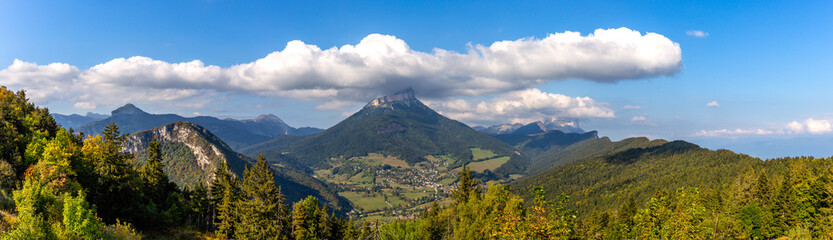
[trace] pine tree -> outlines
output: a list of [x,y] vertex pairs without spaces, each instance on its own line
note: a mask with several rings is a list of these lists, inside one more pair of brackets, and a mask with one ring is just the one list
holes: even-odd
[[764,171],[759,174],[759,176],[756,185],[754,196],[756,200],[764,204],[770,202],[771,187],[765,171]]
[[790,228],[793,224],[794,218],[793,212],[794,208],[793,194],[792,189],[793,185],[792,174],[785,174],[782,181],[775,198],[773,201],[772,211],[774,215],[774,220],[779,229],[779,232],[784,232]]
[[[102,133],[103,136],[105,141],[111,145],[108,147],[116,147],[120,148],[122,144],[126,138],[126,135],[122,135],[118,129],[118,126],[114,123],[116,122],[111,122],[111,123],[105,126],[105,128]],[[112,151],[115,152],[117,151]]]
[[316,215],[318,219],[317,221],[317,225],[318,234],[316,234],[317,239],[331,239],[332,235],[332,231],[333,227],[329,217],[328,212],[326,205],[325,205],[320,208],[316,209]]
[[638,210],[638,206],[636,205],[635,198],[631,195],[626,203],[622,205],[618,213],[618,218],[620,223],[625,225],[628,229],[634,225],[633,218],[636,214]]
[[[441,209],[440,205],[436,201],[431,204],[430,208],[426,210],[423,214],[423,218],[426,219],[425,232],[427,232],[427,238],[431,240],[438,240],[443,238],[445,234],[447,229],[448,221],[440,215]],[[364,237],[364,229],[362,229],[362,233]]]
[[274,181],[274,177],[267,161],[260,155],[257,162],[254,167],[245,169],[242,190],[244,198],[240,203],[240,224],[235,235],[238,239],[273,239],[281,235],[282,221],[286,216],[283,215],[284,202],[284,198]]
[[145,189],[146,195],[150,197],[152,201],[158,205],[161,205],[167,195],[166,187],[169,182],[167,175],[163,170],[164,166],[162,162],[160,146],[155,137],[154,137],[148,146],[147,153],[147,161],[145,165],[143,165],[140,171],[140,175],[147,185]]
[[296,203],[293,207],[293,232],[296,240],[317,239],[318,231],[318,219],[316,215],[316,211],[318,208],[318,199],[312,196],[308,196],[308,197]]
[[355,240],[358,239],[360,233],[356,227],[356,223],[354,222],[352,218],[345,222],[343,222],[343,225],[341,229],[341,237],[337,239],[351,240]]
[[473,177],[470,170],[468,166],[464,166],[463,170],[459,174],[457,190],[452,194],[456,204],[461,204],[469,201],[469,199],[472,195],[476,197],[480,195],[480,189],[477,182],[477,179]]
[[211,187],[212,196],[215,200],[216,218],[214,223],[216,227],[215,234],[221,237],[229,237],[234,236],[238,220],[237,207],[239,196],[238,194],[237,183],[229,171],[227,163],[224,162],[221,167],[215,170],[215,178]]
[[205,231],[210,230],[211,226],[211,212],[213,211],[213,207],[210,201],[207,189],[201,184],[199,184],[188,194],[190,210],[191,215],[189,217],[191,223],[196,227]]
[[[147,220],[147,211],[143,197],[142,188],[144,184],[133,164],[135,159],[132,154],[122,151],[125,136],[121,135],[116,125],[112,122],[106,128],[101,137],[95,137],[85,140],[82,149],[83,161],[77,161],[83,165],[89,164],[93,170],[90,174],[81,172],[79,180],[82,186],[90,190],[87,196],[88,201],[97,208],[100,217],[106,222],[112,223],[118,219],[135,224],[139,227],[149,227]],[[75,165],[80,169],[87,168]]]

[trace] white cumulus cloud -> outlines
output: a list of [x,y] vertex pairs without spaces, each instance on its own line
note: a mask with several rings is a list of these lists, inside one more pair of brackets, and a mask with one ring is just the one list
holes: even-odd
[[708,107],[720,107],[719,103],[717,101],[713,101],[708,103],[705,105]]
[[346,45],[326,49],[297,40],[288,42],[283,50],[273,52],[252,62],[238,64],[227,68],[206,64],[199,60],[171,63],[140,56],[117,58],[82,71],[76,67],[63,63],[40,65],[17,60],[10,66],[0,71],[0,84],[16,88],[29,89],[42,104],[55,99],[73,102],[87,102],[76,107],[112,106],[130,101],[141,103],[156,101],[204,101],[199,97],[220,92],[228,92],[307,99],[336,103],[322,105],[321,110],[346,105],[337,101],[365,102],[379,96],[410,87],[421,93],[421,97],[438,99],[452,97],[505,93],[563,79],[581,79],[599,82],[612,82],[674,75],[683,69],[680,45],[657,33],[644,33],[626,28],[598,29],[587,35],[576,32],[553,33],[543,38],[527,38],[494,42],[489,45],[473,44],[463,53],[441,49],[425,52],[414,50],[403,40],[391,35],[370,34],[354,45]]
[[457,99],[446,101],[426,101],[426,104],[446,116],[450,118],[465,122],[486,125],[501,123],[527,123],[540,120],[565,119],[608,118],[615,118],[615,113],[606,104],[598,102],[588,97],[571,97],[559,94],[547,93],[533,88],[531,89],[519,90],[500,95],[486,101]]
[[685,32],[689,36],[697,37],[699,38],[703,38],[709,36],[709,33],[707,32],[702,31],[698,30],[690,30]]
[[88,110],[97,108],[95,107],[97,106],[93,103],[89,102],[76,102],[73,106],[74,108],[79,109],[88,109]]
[[833,132],[833,120],[818,120],[811,118],[809,118],[801,122],[797,121],[793,121],[787,124],[787,130],[791,133],[799,134],[804,133],[817,134],[821,134]]
[[12,89],[25,89],[27,92],[27,97],[36,103],[43,104],[55,99],[66,98],[77,77],[80,72],[78,68],[65,63],[53,63],[45,65],[38,65],[38,64],[15,59],[11,65],[0,71],[0,85],[6,86]]

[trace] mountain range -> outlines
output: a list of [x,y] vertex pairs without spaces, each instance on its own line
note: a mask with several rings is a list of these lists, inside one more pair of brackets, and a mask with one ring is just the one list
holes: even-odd
[[[548,192],[575,195],[582,189],[594,192],[578,198],[576,206],[582,209],[606,209],[621,203],[621,198],[611,198],[611,192],[623,196],[634,196],[641,201],[647,198],[651,191],[666,190],[679,186],[695,184],[690,178],[713,183],[727,181],[737,176],[730,173],[692,178],[686,171],[702,170],[735,172],[741,166],[746,166],[752,158],[723,150],[713,151],[685,142],[631,138],[615,141],[579,127],[577,121],[539,121],[528,124],[506,124],[471,128],[464,124],[440,115],[417,99],[411,88],[372,100],[360,110],[327,130],[308,128],[292,128],[273,115],[264,115],[248,120],[220,119],[209,117],[187,118],[172,114],[149,114],[131,104],[115,109],[110,117],[92,122],[79,128],[82,132],[98,132],[108,123],[115,122],[126,132],[132,132],[125,149],[137,154],[139,161],[143,161],[143,152],[151,138],[160,139],[165,157],[165,169],[173,181],[183,187],[207,183],[218,163],[227,162],[238,176],[244,167],[253,163],[252,158],[262,155],[272,164],[276,180],[292,202],[306,195],[317,196],[339,209],[346,211],[353,210],[358,217],[381,216],[386,210],[401,214],[414,213],[418,206],[448,197],[453,190],[456,173],[467,164],[478,178],[510,183],[519,195],[530,197],[528,190],[531,186],[542,185]],[[672,184],[657,182],[660,173],[675,177]],[[650,187],[619,189],[626,182],[639,185],[656,184]],[[649,167],[652,171],[643,171],[647,166],[663,166],[666,170]],[[675,167],[675,163],[691,167]]]
[[102,120],[108,117],[108,115],[98,114],[89,112],[84,115],[75,114],[67,115],[60,114],[54,113],[50,114],[55,120],[57,124],[63,127],[68,129],[70,128],[77,129],[81,126],[85,125],[92,122]]
[[144,111],[132,104],[127,104],[112,111],[109,117],[80,126],[77,130],[84,133],[93,135],[101,132],[105,126],[114,121],[124,133],[132,133],[152,129],[159,126],[182,121],[195,123],[207,129],[222,139],[233,149],[239,149],[283,135],[301,135],[314,134],[322,130],[314,128],[293,128],[274,115],[270,114],[261,115],[257,118],[248,120],[220,119],[213,117],[203,116],[188,118],[173,114],[151,114]]
[[581,129],[577,120],[568,121],[555,119],[544,121],[538,121],[524,125],[519,123],[509,124],[503,124],[493,125],[488,127],[478,126],[473,127],[473,128],[486,134],[493,136],[507,134],[530,134],[543,133],[551,131],[559,131],[565,133],[584,133],[585,131]]

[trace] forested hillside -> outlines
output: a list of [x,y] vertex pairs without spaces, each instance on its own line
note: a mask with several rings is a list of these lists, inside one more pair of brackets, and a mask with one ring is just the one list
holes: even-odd
[[[163,159],[164,171],[174,183],[181,187],[188,187],[192,189],[199,185],[208,186],[213,179],[215,170],[222,165],[228,165],[229,169],[237,176],[242,176],[246,166],[254,165],[255,161],[248,157],[232,150],[220,139],[204,128],[196,124],[187,122],[177,122],[129,135],[125,141],[125,149],[130,152],[136,154],[136,159],[139,164],[144,164],[147,158],[146,153],[150,143],[155,139],[159,142]],[[341,211],[349,211],[349,203],[339,196],[322,182],[308,175],[291,168],[280,166],[271,166],[275,176],[275,182],[283,189],[288,200],[294,202],[313,195],[329,204],[333,209]]]
[[[712,151],[687,142],[677,141],[650,147],[636,147],[602,156],[570,162],[511,183],[517,189],[528,189],[534,186],[543,186],[548,193],[562,193],[572,196],[573,204],[582,214],[598,210],[607,210],[617,207],[631,197],[640,202],[647,200],[657,191],[668,191],[683,187],[714,188],[730,182],[744,170],[762,161],[758,159],[724,150]],[[521,192],[526,199],[532,199],[531,193]]]
[[650,140],[644,137],[630,138],[624,139],[618,142],[612,141],[606,136],[601,138],[589,138],[566,146],[558,145],[553,146],[545,151],[534,155],[531,159],[527,171],[529,175],[550,169],[556,166],[580,160],[595,158],[635,148],[641,148],[652,147],[667,143],[667,141],[659,139],[655,140]]

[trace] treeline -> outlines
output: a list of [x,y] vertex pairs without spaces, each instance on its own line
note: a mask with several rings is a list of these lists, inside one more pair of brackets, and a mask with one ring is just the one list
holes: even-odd
[[[514,189],[527,200],[534,199],[533,193],[524,191],[534,186],[543,186],[549,197],[564,193],[573,197],[572,207],[577,210],[580,216],[585,216],[595,211],[606,211],[616,209],[627,201],[629,197],[634,197],[637,203],[647,202],[657,191],[674,191],[680,188],[691,187],[702,189],[716,189],[730,183],[743,172],[762,163],[759,159],[725,150],[712,151],[690,143],[680,141],[668,142],[657,145],[646,140],[629,149],[598,157],[586,158],[557,166],[511,183]],[[591,144],[579,151],[594,151],[604,144]]]
[[769,160],[756,167],[750,167],[731,182],[722,186],[700,190],[696,188],[681,188],[674,192],[659,191],[645,203],[637,206],[632,197],[617,210],[600,211],[591,213],[577,226],[578,238],[609,239],[773,239],[783,237],[790,239],[833,239],[833,158],[823,158],[801,157]]

